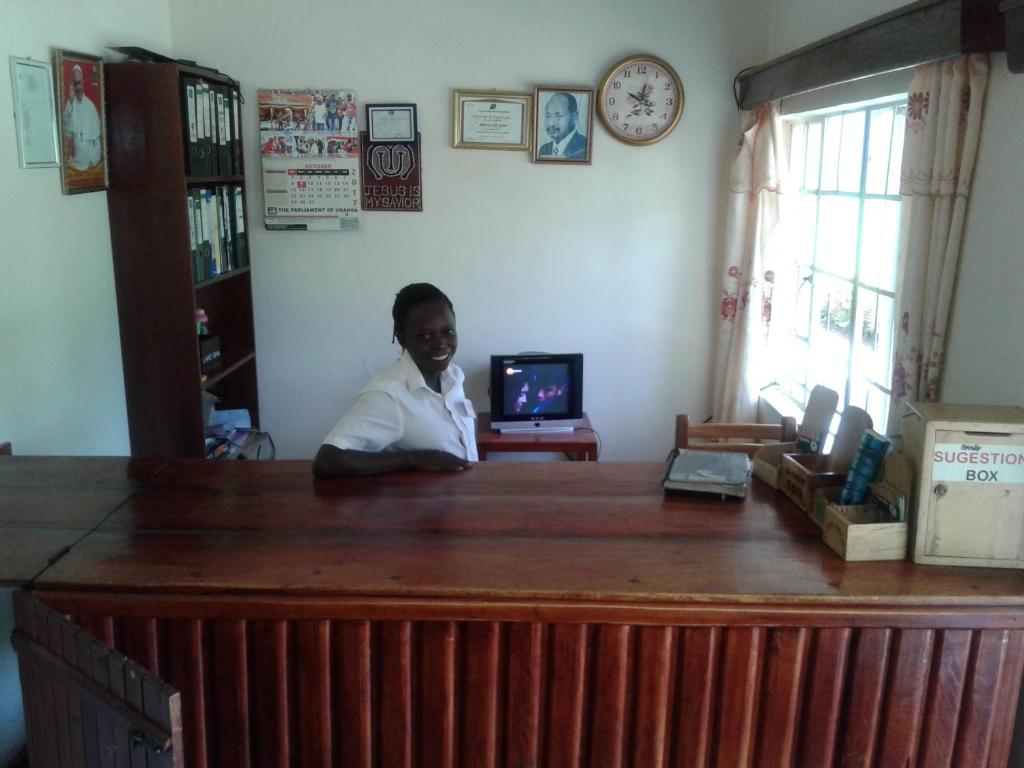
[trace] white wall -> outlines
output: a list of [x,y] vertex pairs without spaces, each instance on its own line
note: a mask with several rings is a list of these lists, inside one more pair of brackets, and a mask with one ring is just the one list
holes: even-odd
[[[673,413],[708,413],[710,343],[725,174],[737,129],[730,82],[748,48],[743,30],[754,27],[740,5],[709,2],[626,4],[613,0],[497,4],[434,0],[428,3],[310,2],[283,8],[277,1],[174,2],[171,21],[176,55],[208,63],[240,79],[247,102],[244,122],[252,231],[256,330],[262,425],[273,434],[280,456],[308,457],[369,377],[398,354],[391,340],[390,306],[396,291],[409,281],[433,281],[451,296],[458,315],[461,346],[456,359],[468,373],[470,397],[486,410],[486,369],[489,354],[524,350],[581,351],[586,363],[585,405],[602,437],[604,460],[660,459],[671,442]],[[423,139],[424,213],[364,213],[361,233],[274,233],[263,230],[254,102],[258,87],[354,87],[361,102],[415,101]],[[530,90],[535,83],[596,85],[614,60],[639,50],[651,51],[672,63],[685,82],[686,108],[675,134],[651,148],[634,148],[617,142],[594,120],[593,166],[533,166],[526,153],[450,149],[452,87]]]
[[[58,169],[19,170],[8,63],[8,56],[49,61],[52,46],[106,57],[106,45],[134,44],[163,51],[171,48],[167,0],[51,0],[22,3],[4,1],[0,19],[0,179],[0,398],[0,440],[12,440],[16,454],[126,454],[129,449],[105,192],[63,197]],[[24,736],[14,654],[8,642],[11,621],[10,590],[0,590],[0,765],[6,765]]]
[[0,161],[4,182],[0,187],[0,230],[5,234],[0,249],[0,329],[0,433],[20,454],[126,454],[129,449],[105,192],[67,196],[61,194],[59,169],[19,170],[7,60],[10,55],[49,61],[54,46],[109,57],[106,46],[130,43],[162,50],[169,49],[169,20],[166,0],[49,1],[28,3],[4,2],[0,31],[0,53],[5,71],[0,78]]
[[1024,115],[1024,75],[1013,75],[1007,70],[1005,54],[993,57],[985,113],[966,226],[947,353],[946,372],[942,390],[943,400],[1024,406],[1024,223],[1024,199],[1021,195],[1020,181],[1024,176],[1024,158],[1020,145]]
[[823,2],[819,0],[773,0],[772,16],[766,26],[769,47],[768,58],[773,59],[850,27],[908,4],[907,0],[835,0]]

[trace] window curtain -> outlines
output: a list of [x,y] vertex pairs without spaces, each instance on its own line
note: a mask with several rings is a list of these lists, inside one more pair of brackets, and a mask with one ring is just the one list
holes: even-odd
[[904,200],[900,260],[900,278],[894,346],[892,394],[888,428],[889,434],[900,434],[904,402],[938,400],[946,334],[959,258],[971,179],[977,153],[989,67],[988,54],[973,54],[917,68],[908,96],[906,131],[901,174],[901,194]]
[[720,301],[720,320],[715,373],[713,417],[715,421],[755,422],[759,390],[766,384],[763,364],[772,316],[772,305],[775,286],[777,245],[780,237],[780,180],[786,167],[779,103],[767,103],[752,112],[744,113],[744,125],[732,169]]

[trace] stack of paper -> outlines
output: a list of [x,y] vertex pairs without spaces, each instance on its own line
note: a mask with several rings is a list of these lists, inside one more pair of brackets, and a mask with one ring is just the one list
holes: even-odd
[[719,452],[699,450],[678,450],[670,461],[663,487],[668,490],[733,496],[741,498],[745,497],[751,466],[750,458],[743,452]]

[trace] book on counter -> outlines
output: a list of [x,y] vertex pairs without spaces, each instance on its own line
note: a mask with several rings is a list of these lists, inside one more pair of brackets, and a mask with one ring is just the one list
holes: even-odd
[[745,498],[751,469],[751,461],[746,453],[681,449],[677,449],[671,454],[663,486],[667,491],[708,494]]

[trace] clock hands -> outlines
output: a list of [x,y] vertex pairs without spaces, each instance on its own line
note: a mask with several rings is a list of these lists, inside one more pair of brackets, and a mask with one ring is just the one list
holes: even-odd
[[639,94],[635,94],[631,92],[627,91],[627,94],[637,102],[639,106],[653,107],[648,98],[649,92],[648,94],[649,83],[645,82],[641,88]]
[[649,116],[653,114],[654,105],[648,96],[653,92],[653,87],[649,87],[649,82],[645,81],[638,94],[626,91],[628,95],[636,102],[636,106],[628,113],[632,117],[639,116],[642,112]]

